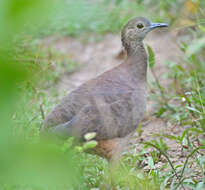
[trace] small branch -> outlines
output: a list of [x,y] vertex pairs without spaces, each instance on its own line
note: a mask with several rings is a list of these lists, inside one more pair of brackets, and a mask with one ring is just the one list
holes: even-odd
[[40,108],[42,119],[43,121],[45,118],[45,114],[44,113],[43,106],[44,105],[40,104]]

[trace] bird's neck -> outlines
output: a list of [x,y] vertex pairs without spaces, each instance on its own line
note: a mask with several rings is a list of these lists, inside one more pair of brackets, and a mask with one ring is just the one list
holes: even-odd
[[128,63],[130,66],[132,74],[139,80],[143,80],[146,81],[147,67],[147,54],[142,41],[138,42],[136,42],[130,45],[132,46],[127,49],[127,57]]

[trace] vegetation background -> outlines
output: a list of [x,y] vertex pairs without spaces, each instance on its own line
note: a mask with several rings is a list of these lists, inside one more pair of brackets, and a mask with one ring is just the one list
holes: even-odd
[[[54,0],[0,0],[0,126],[0,190],[49,189],[117,189],[121,190],[144,189],[189,189],[200,190],[205,189],[205,156],[204,152],[205,142],[205,52],[205,1],[201,0],[94,0],[87,1],[81,0],[64,0],[60,1]],[[175,36],[177,46],[181,49],[183,55],[180,62],[164,62],[169,69],[163,80],[170,81],[168,85],[163,86],[160,79],[155,76],[155,55],[151,47],[148,47],[150,68],[155,80],[149,83],[151,93],[149,99],[153,100],[157,105],[152,117],[159,118],[165,121],[169,121],[170,125],[180,128],[180,133],[167,135],[159,134],[161,140],[155,140],[143,142],[143,146],[140,152],[135,152],[135,144],[130,152],[125,152],[122,162],[112,170],[106,160],[93,155],[86,154],[84,150],[93,146],[92,142],[84,145],[71,148],[73,139],[69,139],[60,145],[40,142],[39,131],[44,115],[57,103],[64,93],[59,93],[56,87],[64,74],[69,75],[79,71],[81,65],[71,56],[56,49],[48,47],[44,40],[56,36],[61,39],[72,38],[83,44],[102,41],[108,34],[119,35],[121,27],[131,18],[139,15],[148,17],[153,21],[162,21],[170,24],[170,33]],[[178,144],[181,149],[178,154],[185,158],[183,164],[175,164],[170,157],[166,139],[170,139]],[[158,168],[154,167],[162,158],[166,161]],[[143,128],[139,127],[137,132],[139,136]],[[142,163],[147,166],[146,171]]]

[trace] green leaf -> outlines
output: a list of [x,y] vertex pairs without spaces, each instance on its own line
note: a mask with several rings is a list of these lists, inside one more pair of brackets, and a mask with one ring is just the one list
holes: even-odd
[[161,107],[153,114],[156,115],[158,117],[159,117],[165,112],[166,112],[167,109],[165,107]]
[[186,51],[187,47],[188,47],[186,43],[182,41],[180,41],[180,48],[184,53]]
[[74,140],[74,137],[71,137],[67,139],[64,143],[62,147],[62,151],[65,152],[70,149]]
[[83,148],[81,146],[77,146],[73,149],[77,152],[83,152]]
[[98,143],[96,142],[98,141],[91,140],[93,141],[86,142],[83,146],[83,150],[91,149],[96,147]]
[[204,182],[199,182],[196,187],[196,190],[200,190],[204,189],[205,185]]
[[154,169],[154,162],[152,157],[150,157],[152,156],[148,157],[148,165],[151,170]]
[[205,33],[205,26],[201,25],[199,25],[200,30]]
[[152,49],[149,45],[147,45],[148,55],[149,67],[152,68],[154,67],[155,63],[155,57],[154,53]]
[[187,106],[186,108],[191,111],[199,113],[202,113],[200,111],[193,107]]
[[178,138],[176,136],[172,135],[162,135],[165,137],[172,140],[178,141]]
[[181,136],[178,136],[180,142],[182,143],[184,138],[187,133],[187,129],[186,131],[185,129]]
[[97,133],[95,132],[90,132],[92,133],[88,133],[84,135],[84,139],[87,141],[91,140],[96,137]]
[[182,181],[185,183],[190,183],[194,184],[194,181],[191,179],[189,178]]

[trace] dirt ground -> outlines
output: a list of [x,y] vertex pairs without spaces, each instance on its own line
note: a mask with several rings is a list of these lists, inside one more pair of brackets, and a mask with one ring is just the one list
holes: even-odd
[[[81,42],[81,40],[68,37],[64,38],[53,38],[47,39],[47,45],[63,53],[69,54],[73,60],[77,61],[80,65],[79,70],[71,74],[64,74],[60,80],[56,87],[59,93],[67,93],[71,91],[83,83],[89,80],[114,67],[119,64],[123,61],[116,58],[121,50],[122,48],[121,44],[120,35],[115,35],[107,34],[102,41],[96,42],[95,40],[91,40],[86,43]],[[155,69],[157,75],[162,85],[169,85],[169,81],[163,79],[163,74],[169,72],[167,65],[167,61],[179,61],[183,54],[177,45],[175,36],[166,30],[161,32],[159,31],[154,31],[147,36],[145,43],[149,45],[153,48],[155,55],[156,60]],[[148,141],[154,139],[160,139],[155,134],[172,134],[176,136],[182,134],[182,128],[179,126],[173,126],[168,122],[153,116],[153,112],[155,111],[154,103],[152,100],[148,100],[147,108],[147,112],[144,119],[142,123],[142,133],[140,137],[136,134],[135,134],[131,141],[137,144],[136,152],[141,149],[140,141]],[[174,141],[167,139],[166,142],[169,147],[168,153],[170,157],[174,164],[178,164],[183,163],[185,159],[185,155],[181,151],[181,146]],[[151,82],[153,78],[150,71],[148,69],[148,78]],[[166,160],[162,161],[155,165],[155,167],[160,167]]]

